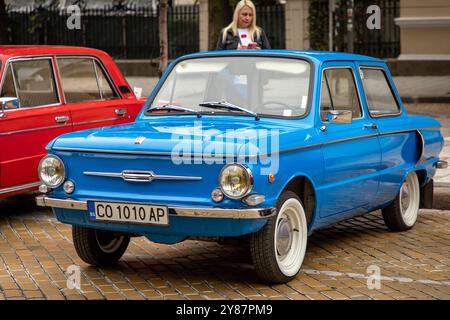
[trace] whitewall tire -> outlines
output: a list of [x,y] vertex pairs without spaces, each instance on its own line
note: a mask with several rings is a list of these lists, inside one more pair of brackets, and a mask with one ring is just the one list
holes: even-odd
[[251,235],[250,240],[250,247],[252,259],[254,265],[257,273],[263,280],[273,283],[284,283],[293,279],[299,273],[305,255],[307,244],[307,222],[304,208],[297,194],[291,191],[285,191],[278,200],[276,206],[277,214],[269,219],[265,226],[259,231]]
[[411,172],[402,184],[399,193],[390,205],[382,210],[383,218],[389,229],[393,231],[403,231],[411,229],[416,223],[418,215],[420,203],[420,184],[416,172]]

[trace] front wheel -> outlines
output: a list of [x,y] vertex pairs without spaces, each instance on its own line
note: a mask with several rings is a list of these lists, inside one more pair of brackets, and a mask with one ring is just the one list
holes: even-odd
[[417,220],[420,202],[420,187],[417,175],[414,171],[407,176],[400,189],[399,193],[393,202],[387,207],[382,210],[383,219],[388,228],[393,231],[403,231],[411,229]]
[[72,228],[72,234],[74,246],[79,257],[88,264],[99,266],[105,266],[113,264],[119,260],[127,249],[130,239],[128,235],[114,233],[114,232],[81,227],[73,225]]
[[304,209],[300,199],[293,191],[284,191],[278,200],[276,206],[277,214],[269,219],[265,226],[259,231],[250,236],[250,250],[253,263],[259,277],[266,281],[273,283],[284,283],[293,279],[298,273],[303,262],[307,244],[307,223]]

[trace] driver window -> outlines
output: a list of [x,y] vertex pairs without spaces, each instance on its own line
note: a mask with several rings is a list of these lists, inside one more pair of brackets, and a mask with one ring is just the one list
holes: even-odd
[[52,68],[52,63],[50,59],[44,59],[40,60],[30,60],[13,62],[12,69],[17,86],[17,96],[20,101],[20,106],[23,108],[35,107],[55,104],[59,102],[55,81]]
[[333,69],[328,69],[323,72],[322,89],[320,107],[320,114],[322,121],[327,121],[327,113],[331,110],[345,110],[352,111],[352,119],[362,118],[362,112],[358,97],[357,89],[354,80],[353,74],[351,68],[337,68]]
[[[52,69],[52,64],[50,59],[44,59],[40,60],[30,60],[13,62],[12,67],[13,74],[17,85],[17,95],[12,95],[19,98],[21,107],[34,107],[55,104],[59,102],[55,81]],[[10,81],[9,88],[4,89],[11,91],[7,94],[14,94]]]

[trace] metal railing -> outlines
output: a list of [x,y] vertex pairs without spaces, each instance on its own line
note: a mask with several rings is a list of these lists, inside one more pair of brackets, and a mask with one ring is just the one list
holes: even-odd
[[270,44],[273,49],[285,49],[286,46],[285,41],[285,10],[284,5],[275,5],[271,6],[261,6],[257,7],[257,24],[264,29],[266,33],[269,40]]
[[[158,12],[150,8],[143,8],[118,10],[114,9],[86,9],[81,11],[81,28],[72,30],[67,29],[66,23],[69,16],[66,11],[53,8],[28,8],[18,12],[9,12],[10,36],[11,44],[39,44],[84,46],[96,48],[106,51],[115,58],[126,59],[151,59],[159,57],[159,35]],[[172,59],[184,54],[199,51],[199,13],[198,6],[176,6],[169,8],[168,15],[169,57]]]
[[[106,51],[115,59],[154,59],[160,57],[159,38],[158,11],[151,8],[131,8],[82,9],[80,18],[81,28],[72,30],[68,29],[66,25],[69,16],[66,10],[43,6],[31,8],[25,8],[19,11],[8,12],[10,28],[10,43],[15,44],[38,44],[83,46],[96,48]],[[185,54],[199,51],[199,7],[195,5],[184,5],[169,8],[168,17],[169,59],[173,59]],[[285,48],[285,22],[284,5],[258,7],[258,23],[266,32],[273,48]]]
[[[400,53],[400,29],[395,23],[394,19],[400,15],[400,0],[354,0],[353,13],[353,52],[383,58],[397,57]],[[329,0],[311,0],[309,9],[310,43],[312,48],[318,50],[329,50],[329,26],[328,22],[329,4]],[[349,37],[347,28],[348,8],[349,1],[345,0],[335,0],[336,7],[333,16],[333,51],[348,51],[348,45]],[[381,29],[369,29],[367,26],[367,19],[372,15],[365,10],[372,5],[377,5],[380,9]]]

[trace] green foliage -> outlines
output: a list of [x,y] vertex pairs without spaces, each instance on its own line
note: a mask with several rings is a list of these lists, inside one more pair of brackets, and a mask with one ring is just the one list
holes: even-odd
[[309,13],[308,19],[309,27],[309,36],[311,49],[318,50],[328,50],[328,1],[320,0],[310,0]]
[[39,30],[43,28],[47,20],[47,16],[46,11],[41,10],[37,10],[30,15],[31,26],[28,30],[29,33],[34,33]]
[[53,0],[46,2],[43,0],[37,0],[36,2],[37,8],[30,14],[31,27],[26,30],[30,33],[34,33],[44,28],[49,21],[49,9],[53,9],[57,8],[58,0]]

